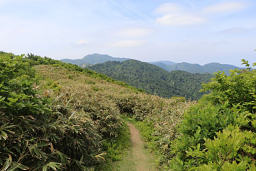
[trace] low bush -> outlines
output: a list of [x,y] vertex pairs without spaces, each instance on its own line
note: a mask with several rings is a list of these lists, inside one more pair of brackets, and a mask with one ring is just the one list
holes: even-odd
[[0,166],[1,170],[12,170],[19,169],[23,170],[34,169],[46,169],[48,168],[59,169],[65,166],[61,162],[61,158],[69,159],[57,149],[55,147],[51,141],[52,138],[58,140],[59,137],[55,134],[59,131],[55,124],[58,116],[52,111],[48,101],[48,99],[42,98],[38,95],[35,86],[35,78],[34,71],[30,68],[29,63],[23,60],[22,56],[16,56],[9,54],[1,53],[0,60],[0,118],[0,142],[1,146],[0,151]]
[[210,91],[210,95],[205,95],[199,102],[199,103],[186,112],[183,122],[180,124],[179,131],[180,136],[172,143],[172,149],[171,154],[174,156],[171,162],[172,169],[177,170],[255,170],[256,140],[255,142],[256,134],[255,106],[256,94],[256,70],[251,70],[247,61],[242,61],[248,66],[247,69],[241,70],[236,70],[232,71],[230,76],[227,76],[223,73],[218,73],[212,81],[204,86],[204,91]]

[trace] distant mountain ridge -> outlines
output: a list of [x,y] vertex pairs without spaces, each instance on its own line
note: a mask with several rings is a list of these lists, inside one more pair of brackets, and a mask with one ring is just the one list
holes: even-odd
[[97,72],[101,73],[118,80],[123,81],[130,85],[137,87],[137,88],[146,90],[146,92],[163,97],[181,96],[194,100],[198,99],[204,93],[198,92],[201,88],[201,83],[209,81],[212,76],[211,74],[195,74],[183,71],[175,71],[169,72],[157,66],[148,63],[135,60],[127,60],[122,62],[112,61],[106,62],[101,64],[97,64],[89,67],[91,69]]
[[108,55],[104,55],[95,53],[96,54],[92,54],[88,55],[81,59],[63,59],[60,61],[67,63],[69,63],[77,65],[84,67],[97,64],[102,63],[109,61],[118,61],[122,62],[123,61],[128,60],[128,58],[121,58],[113,57]]
[[211,74],[219,71],[223,71],[226,73],[227,73],[232,69],[239,69],[239,67],[233,66],[233,65],[216,63],[210,63],[203,65],[187,63],[188,62],[176,63],[169,63],[158,61],[160,62],[154,62],[152,63],[170,72],[171,71],[179,70],[186,71],[192,73],[211,73]]
[[149,62],[149,63],[157,66],[167,71],[169,71],[169,67],[176,64],[175,62],[167,61],[158,61],[154,62]]
[[[179,70],[188,72],[193,73],[208,73],[212,74],[219,71],[224,71],[225,73],[229,73],[229,70],[238,68],[239,70],[239,67],[233,65],[216,63],[211,63],[203,65],[187,63],[188,62],[177,63],[169,61],[158,61],[154,62],[147,62],[149,63],[157,66],[165,70],[170,72],[172,71]],[[75,60],[69,59],[65,59],[61,60],[61,61],[78,65],[83,67],[92,66],[92,65],[104,63],[110,61],[115,61],[122,62],[127,60],[131,60],[128,58],[123,58],[113,57],[108,55],[104,55],[95,53],[95,54],[88,55],[81,59],[73,59]]]

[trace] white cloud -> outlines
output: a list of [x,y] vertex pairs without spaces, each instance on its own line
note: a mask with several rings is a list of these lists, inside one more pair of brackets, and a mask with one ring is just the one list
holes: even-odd
[[125,29],[120,31],[118,34],[119,36],[128,37],[142,37],[148,35],[152,32],[152,30],[144,28],[128,28],[130,29]]
[[204,11],[204,12],[209,13],[217,13],[234,12],[242,10],[247,6],[245,3],[239,2],[224,2],[226,3],[221,3],[210,6],[205,8]]
[[79,46],[87,45],[88,43],[88,41],[84,40],[80,40],[75,43],[75,44]]
[[184,7],[186,6],[181,6],[177,4],[173,3],[165,3],[159,6],[155,11],[156,13],[161,15],[156,19],[156,22],[163,25],[176,26],[183,26],[199,24],[205,22],[209,16],[208,14],[219,14],[235,12],[240,11],[244,9],[248,6],[248,4],[243,2],[222,2],[224,3],[219,3],[199,9],[196,11],[191,11],[191,9]]
[[166,14],[168,15],[165,15],[159,18],[157,18],[157,22],[164,25],[175,26],[179,26],[190,25],[202,23],[206,20],[205,19],[201,17],[190,15],[171,14]]
[[117,31],[117,36],[121,37],[124,40],[118,40],[112,44],[112,47],[124,48],[137,47],[141,46],[146,42],[143,40],[138,40],[138,39],[146,36],[153,32],[153,30],[147,28],[133,27],[135,28],[130,28],[124,29],[118,32]]
[[176,4],[172,3],[167,3],[163,4],[155,10],[158,13],[163,15],[159,17],[156,20],[156,22],[163,25],[176,26],[181,26],[192,25],[202,23],[206,20],[202,17],[187,10]]
[[119,47],[123,48],[128,47],[136,47],[140,46],[144,44],[144,41],[142,40],[123,40],[113,43],[113,47]]
[[156,13],[162,14],[171,13],[176,13],[181,11],[181,9],[177,4],[171,3],[165,3],[161,5],[156,9]]

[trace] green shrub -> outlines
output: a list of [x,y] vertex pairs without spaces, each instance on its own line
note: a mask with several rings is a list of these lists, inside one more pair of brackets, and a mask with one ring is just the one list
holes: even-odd
[[36,169],[50,167],[59,169],[63,166],[59,159],[62,154],[57,151],[53,150],[53,145],[49,139],[54,137],[54,132],[48,132],[48,130],[52,130],[54,126],[53,122],[55,117],[51,110],[47,99],[41,98],[37,95],[37,92],[34,86],[35,80],[34,71],[30,68],[29,63],[25,62],[21,56],[16,56],[9,54],[2,53],[0,56],[0,121],[0,142],[1,146],[0,151],[0,166],[1,170],[21,169],[25,170],[30,169]]
[[210,95],[205,95],[196,105],[186,112],[183,122],[180,124],[179,129],[180,136],[172,143],[172,149],[171,153],[173,157],[171,164],[172,169],[177,170],[251,170],[255,169],[256,142],[255,140],[256,136],[255,132],[256,124],[255,108],[256,92],[256,71],[249,68],[242,70],[236,70],[232,71],[230,76],[227,76],[223,73],[218,73],[212,81],[204,86],[204,91],[210,91]]
[[[85,170],[105,162],[106,150],[104,147],[103,141],[115,139],[119,137],[123,124],[118,116],[119,112],[115,106],[107,104],[102,98],[101,102],[97,99],[92,100],[88,97],[84,99],[81,95],[81,89],[76,89],[75,91],[71,91],[64,85],[50,79],[37,80],[35,76],[35,72],[30,66],[35,63],[52,63],[51,60],[40,58],[35,58],[39,60],[29,60],[20,56],[15,56],[12,54],[1,53],[0,56],[0,147],[0,166],[1,170],[13,170],[17,169],[26,170]],[[40,80],[41,84],[41,92],[38,86]],[[42,82],[46,83],[43,86]]]

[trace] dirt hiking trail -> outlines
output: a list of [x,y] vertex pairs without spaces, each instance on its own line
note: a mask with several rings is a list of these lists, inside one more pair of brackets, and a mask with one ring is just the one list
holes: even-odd
[[139,132],[135,127],[133,124],[129,123],[128,124],[131,136],[131,141],[132,145],[131,147],[131,151],[135,166],[135,170],[138,171],[156,171],[156,167],[155,169],[154,164],[152,157],[152,155],[146,152],[144,148],[144,143],[141,139]]
[[146,151],[144,147],[144,143],[145,144],[142,140],[140,134],[138,130],[133,124],[128,122],[127,124],[129,128],[130,134],[131,147],[130,147],[128,152],[127,153],[127,154],[122,161],[116,163],[112,169],[111,171],[157,171],[156,166],[155,168],[155,163],[153,159],[153,155]]

